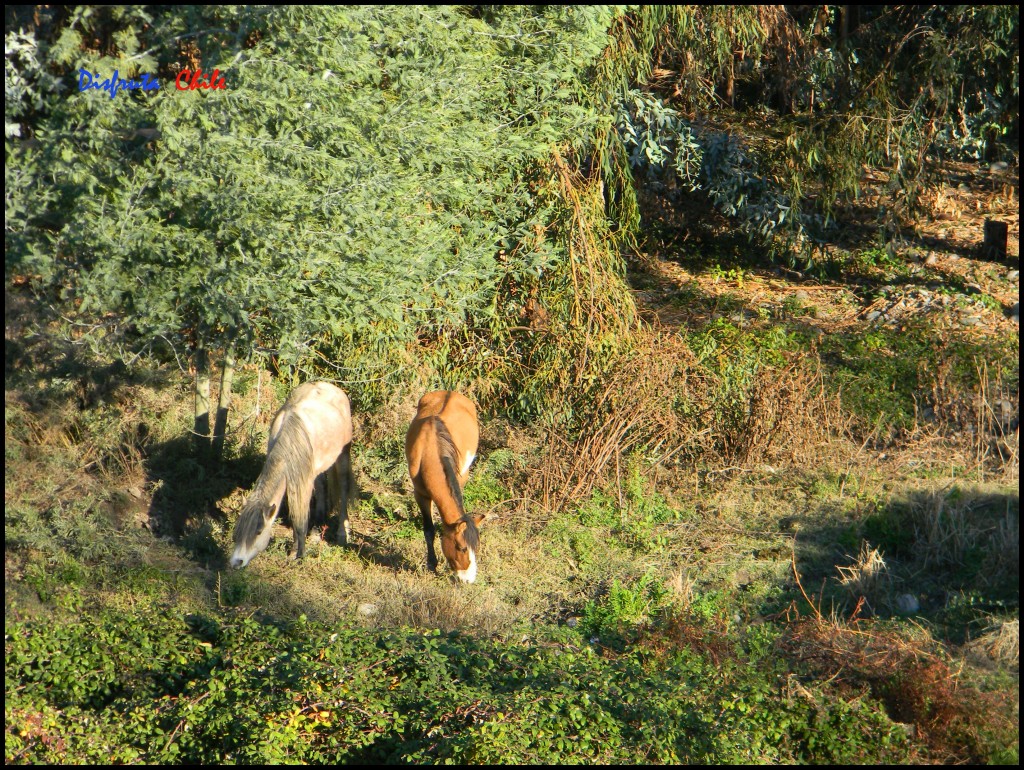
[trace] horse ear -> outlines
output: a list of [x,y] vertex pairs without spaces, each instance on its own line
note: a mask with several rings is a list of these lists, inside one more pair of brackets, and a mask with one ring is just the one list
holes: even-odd
[[480,526],[483,522],[489,518],[489,515],[485,513],[481,513],[472,515],[472,519],[477,526]]
[[268,503],[263,512],[265,526],[269,526],[273,521],[277,514],[277,506],[272,503]]

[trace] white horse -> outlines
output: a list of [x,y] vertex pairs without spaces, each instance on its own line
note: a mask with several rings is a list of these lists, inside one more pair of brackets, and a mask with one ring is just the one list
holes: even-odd
[[243,568],[268,546],[285,493],[295,541],[294,558],[304,557],[311,499],[317,478],[322,473],[326,478],[326,513],[337,504],[339,509],[338,544],[345,545],[349,536],[348,503],[355,490],[350,454],[353,431],[349,398],[340,388],[325,382],[311,382],[300,385],[292,392],[271,423],[266,464],[245,503],[234,530],[235,549],[229,563],[234,569]]

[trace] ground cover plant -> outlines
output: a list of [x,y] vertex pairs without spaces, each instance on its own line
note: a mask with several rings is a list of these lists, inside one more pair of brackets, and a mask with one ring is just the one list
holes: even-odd
[[[997,9],[803,7],[188,9],[41,7],[8,11],[5,326],[5,761],[65,763],[1018,763],[1019,732],[1019,347],[1016,16]],[[232,526],[265,458],[268,421],[294,386],[309,377],[335,380],[353,399],[358,500],[350,509],[352,545],[337,547],[331,523],[311,533],[303,562],[289,561],[290,531],[282,525],[265,553],[242,571],[228,569]],[[481,410],[481,446],[464,493],[468,512],[484,513],[478,581],[466,586],[424,568],[424,544],[403,457],[405,432],[421,393],[441,386],[466,392]],[[68,73],[119,66],[127,76],[223,66],[235,91],[183,94],[69,94]],[[987,219],[1009,222],[1008,261],[994,261],[978,249]]]

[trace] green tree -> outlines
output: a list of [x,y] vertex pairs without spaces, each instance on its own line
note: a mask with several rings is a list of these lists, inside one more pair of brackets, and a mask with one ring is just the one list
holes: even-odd
[[[456,7],[299,8],[199,10],[183,22],[171,11],[110,14],[103,9],[79,9],[67,20],[47,53],[51,65],[130,77],[152,70],[167,74],[158,94],[70,93],[36,123],[32,145],[8,139],[7,158],[22,173],[18,201],[42,194],[37,204],[8,219],[8,269],[37,272],[45,283],[64,286],[83,317],[105,318],[102,331],[136,346],[163,344],[195,364],[198,434],[206,435],[210,353],[224,355],[220,417],[224,416],[233,360],[273,353],[281,366],[295,367],[315,356],[352,347],[379,353],[341,362],[365,367],[372,377],[421,331],[465,324],[468,315],[493,313],[495,290],[503,274],[537,274],[556,257],[547,247],[519,242],[543,216],[528,188],[528,174],[560,141],[581,142],[596,114],[577,98],[587,68],[604,48],[611,9],[500,9],[478,16]],[[207,73],[223,72],[226,88],[180,92],[171,85],[176,47]],[[106,36],[111,55],[90,50],[89,40]]]

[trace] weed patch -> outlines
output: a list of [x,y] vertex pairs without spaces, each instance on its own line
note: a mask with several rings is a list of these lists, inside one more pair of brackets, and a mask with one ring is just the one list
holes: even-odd
[[914,641],[882,627],[849,627],[810,619],[791,625],[783,642],[783,648],[816,676],[833,678],[839,686],[850,692],[862,692],[865,688],[884,705],[886,712],[894,721],[910,725],[933,757],[969,763],[999,762],[1014,754],[1017,741],[1017,721],[1012,705],[1004,695],[983,692],[962,682],[950,665],[927,641]]

